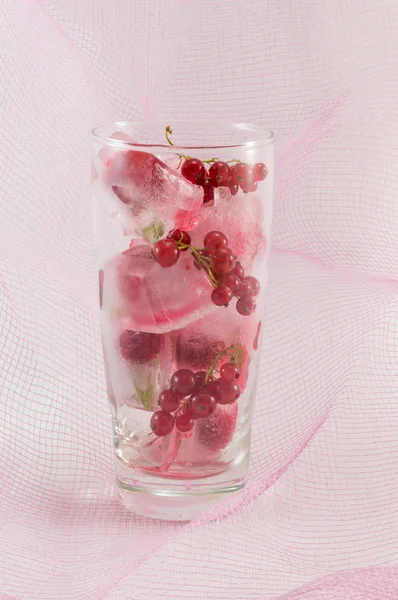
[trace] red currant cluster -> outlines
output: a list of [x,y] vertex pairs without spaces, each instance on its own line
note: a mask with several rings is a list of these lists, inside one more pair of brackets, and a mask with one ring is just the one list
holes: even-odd
[[[202,161],[192,157],[179,154],[180,162],[183,161],[181,168],[181,174],[190,182],[201,186],[204,191],[204,204],[210,206],[214,204],[214,189],[220,187],[229,187],[232,196],[237,194],[239,187],[246,193],[253,192],[257,189],[258,182],[263,180],[267,177],[268,169],[264,163],[257,163],[251,166],[236,159],[226,162],[221,161],[216,158]],[[166,138],[171,147],[174,145],[171,139],[172,128],[168,125],[165,129]],[[205,164],[211,165],[207,172]],[[231,167],[229,163],[235,163]]]
[[211,231],[204,237],[204,248],[199,249],[191,245],[191,238],[187,232],[179,230],[170,231],[167,239],[161,240],[154,245],[153,252],[156,261],[163,267],[171,267],[178,261],[180,252],[190,250],[194,259],[194,264],[196,268],[205,270],[214,288],[210,298],[216,306],[227,306],[233,297],[237,297],[236,309],[238,313],[245,316],[250,314],[254,311],[256,306],[253,298],[259,294],[260,285],[257,279],[251,276],[246,277],[242,266],[228,247],[228,239],[221,231]]
[[207,172],[204,162],[195,158],[187,158],[183,163],[181,169],[181,173],[189,182],[202,186],[204,191],[204,204],[211,205],[214,201],[214,189],[218,187],[228,187],[233,196],[237,194],[239,187],[245,192],[254,192],[257,188],[258,182],[266,178],[268,171],[265,163],[257,163],[252,167],[246,163],[238,162],[232,166],[224,162],[213,159],[210,161],[204,161],[212,164]]
[[237,400],[240,395],[240,389],[235,380],[241,376],[235,362],[228,362],[221,366],[218,379],[214,378],[215,368],[214,362],[208,371],[200,371],[195,373],[187,369],[180,369],[172,375],[169,388],[160,393],[159,402],[160,410],[152,415],[150,425],[153,433],[160,437],[170,434],[174,427],[180,432],[185,433],[191,431],[196,419],[208,417],[214,413],[217,404],[224,405],[231,404]]

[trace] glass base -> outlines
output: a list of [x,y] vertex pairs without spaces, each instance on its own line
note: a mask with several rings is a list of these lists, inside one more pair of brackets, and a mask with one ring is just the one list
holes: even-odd
[[146,473],[142,470],[138,470],[128,467],[115,458],[117,490],[122,503],[127,509],[145,517],[170,521],[190,521],[202,512],[220,501],[222,496],[236,492],[244,487],[246,480],[247,460],[215,476],[192,480],[174,480]]

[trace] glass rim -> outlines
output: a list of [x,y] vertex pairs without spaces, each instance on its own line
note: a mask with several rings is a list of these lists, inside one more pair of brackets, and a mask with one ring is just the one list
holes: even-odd
[[166,128],[166,121],[133,121],[126,120],[122,121],[118,121],[94,127],[91,131],[91,135],[92,139],[105,145],[122,148],[130,147],[133,148],[163,148],[181,150],[230,149],[237,148],[254,147],[268,145],[274,142],[275,136],[272,130],[244,122],[219,121],[211,120],[197,120],[193,121],[181,120],[177,120],[171,121],[175,125],[188,125],[197,124],[210,125],[216,128],[221,126],[228,127],[233,131],[242,131],[253,132],[253,139],[246,142],[220,145],[172,145],[165,143],[152,143],[148,144],[121,140],[104,135],[103,131],[111,127],[116,130],[128,127],[140,127],[158,125],[164,125]]

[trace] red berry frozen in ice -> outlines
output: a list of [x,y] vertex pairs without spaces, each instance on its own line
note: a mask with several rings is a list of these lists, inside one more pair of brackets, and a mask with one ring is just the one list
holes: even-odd
[[179,414],[176,418],[175,424],[178,431],[183,432],[188,432],[192,430],[194,425],[194,421],[191,415],[189,414]]
[[202,446],[214,452],[218,452],[224,449],[231,441],[235,431],[238,408],[237,402],[233,404],[225,407],[218,406],[213,415],[206,419],[202,419],[196,424],[198,439]]
[[161,336],[158,334],[129,330],[125,330],[120,336],[119,343],[120,352],[124,359],[132,363],[141,364],[148,362],[159,354],[161,347]]
[[[175,229],[169,233],[167,237],[169,239],[173,240],[177,243],[183,244],[187,246],[190,246],[191,242],[191,238],[189,234],[186,232],[179,229]],[[189,249],[187,248],[179,248],[180,251],[186,251]]]
[[201,370],[207,368],[214,359],[216,353],[223,349],[225,346],[223,342],[218,342],[206,336],[202,333],[187,333],[183,331],[177,336],[176,349],[176,355],[178,366],[182,365]]
[[242,183],[249,183],[252,179],[251,167],[244,163],[237,163],[230,169],[231,173],[230,179],[231,183],[241,186]]
[[260,284],[258,280],[254,277],[252,276],[248,276],[243,279],[242,283],[246,281],[250,282],[251,290],[250,295],[252,296],[256,296],[259,294],[260,290]]
[[208,176],[211,181],[215,187],[219,187],[227,184],[230,177],[230,170],[229,166],[225,162],[217,161],[212,164],[209,170]]
[[267,176],[268,172],[268,170],[265,164],[263,163],[256,163],[253,167],[253,178],[255,182],[264,180]]
[[170,384],[172,389],[184,396],[190,394],[194,388],[195,384],[195,379],[194,374],[191,370],[187,369],[180,369],[172,375]]
[[251,282],[247,279],[249,278],[244,278],[240,283],[239,287],[236,291],[236,295],[240,298],[245,298],[251,295],[252,293],[252,289]]
[[109,170],[109,176],[111,180],[122,185],[130,183],[137,187],[143,186],[149,180],[153,177],[157,170],[165,166],[157,157],[150,153],[134,150],[118,152],[109,158],[106,164]]
[[243,192],[247,193],[256,191],[258,184],[256,181],[244,181],[240,184],[240,188],[241,188]]
[[211,265],[216,273],[226,273],[231,271],[234,265],[235,261],[234,255],[230,249],[222,247],[214,251],[211,257]]
[[153,251],[154,256],[159,265],[165,268],[171,267],[178,261],[179,255],[179,250],[174,240],[166,239],[157,242],[154,246]]
[[236,379],[238,379],[240,375],[239,370],[236,365],[237,364],[231,363],[226,363],[221,367],[220,372],[220,378],[226,381],[233,381]]
[[214,289],[211,295],[211,299],[214,304],[218,306],[227,306],[233,296],[232,292],[230,288],[224,285],[221,285]]
[[255,303],[252,297],[247,297],[241,298],[237,301],[236,305],[236,309],[238,313],[244,316],[249,316],[255,309]]
[[234,293],[236,292],[240,285],[241,281],[237,275],[234,272],[230,271],[232,272],[225,273],[221,275],[220,274],[219,281],[220,285],[222,285],[226,286]]
[[204,205],[209,207],[214,205],[214,187],[211,182],[207,179],[203,180],[200,184],[203,189],[203,203]]
[[227,238],[222,232],[218,231],[211,231],[207,233],[204,239],[203,245],[210,255],[220,248],[227,248],[228,244]]
[[219,389],[218,387],[219,395],[217,400],[218,404],[224,405],[231,404],[239,398],[240,394],[240,389],[235,381],[228,381],[222,378],[219,383]]
[[181,168],[181,173],[189,182],[199,184],[204,180],[206,174],[206,170],[204,164],[199,159],[191,158],[184,161]]
[[231,182],[230,181],[228,185],[231,195],[234,196],[238,193],[239,189],[239,186],[236,184]]
[[240,262],[238,261],[237,261],[234,266],[233,271],[237,276],[239,279],[243,279],[244,277],[244,270]]
[[157,411],[151,416],[150,426],[154,434],[160,437],[168,436],[172,431],[174,427],[175,423],[174,417],[169,412],[163,411]]
[[181,399],[181,395],[174,391],[175,390],[167,389],[163,391],[159,396],[159,400],[158,402],[160,407],[163,411],[170,412],[174,412],[179,407]]
[[205,391],[202,391],[197,394],[193,396],[190,401],[190,406],[193,413],[195,417],[202,418],[207,417],[213,413],[216,407],[217,403],[215,398],[211,395]]

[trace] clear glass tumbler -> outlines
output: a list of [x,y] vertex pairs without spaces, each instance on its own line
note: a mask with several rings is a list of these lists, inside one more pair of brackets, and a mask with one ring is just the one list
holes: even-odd
[[146,516],[170,520],[188,520],[217,500],[220,494],[232,493],[244,486],[248,467],[252,413],[256,394],[264,310],[272,210],[273,172],[273,133],[251,125],[211,122],[141,123],[121,122],[94,129],[92,136],[92,172],[103,351],[109,401],[112,413],[117,488],[126,507]]

